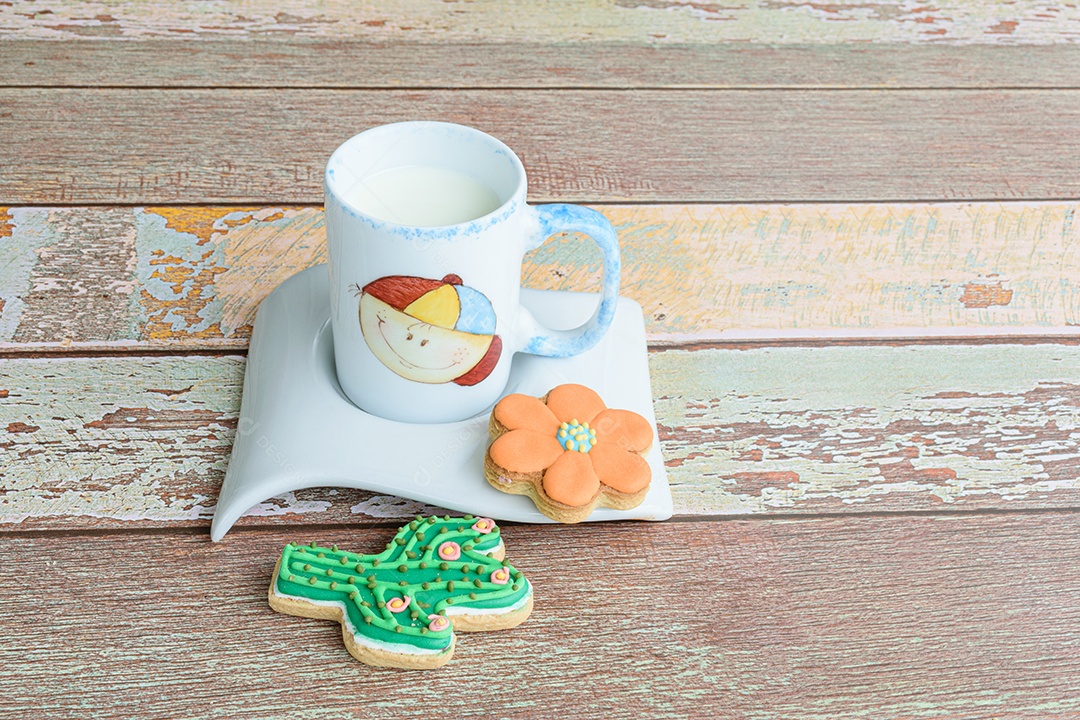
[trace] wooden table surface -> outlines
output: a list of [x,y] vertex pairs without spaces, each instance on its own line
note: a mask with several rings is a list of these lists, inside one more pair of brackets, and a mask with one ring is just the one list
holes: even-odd
[[[200,717],[859,718],[1080,718],[1080,11],[1074,3],[1016,2],[582,0],[213,2],[8,0],[0,3],[0,676],[0,717]],[[406,118],[466,122],[502,138],[519,153],[531,177],[530,200],[585,202],[612,218],[624,249],[623,292],[645,308],[655,408],[677,514],[670,522],[505,527],[511,559],[535,581],[536,612],[516,631],[466,636],[449,667],[423,674],[366,668],[346,655],[336,625],[272,613],[264,596],[281,545],[311,539],[364,551],[378,548],[407,516],[431,509],[390,496],[323,488],[282,496],[253,509],[219,545],[207,533],[237,424],[247,344],[257,303],[286,276],[325,259],[321,175],[328,153],[361,128]],[[523,278],[533,288],[591,289],[599,260],[576,238],[559,237],[530,255]]]

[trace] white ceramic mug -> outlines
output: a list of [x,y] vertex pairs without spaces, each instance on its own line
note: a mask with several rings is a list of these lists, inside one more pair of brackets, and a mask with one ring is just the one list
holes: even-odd
[[[442,122],[405,122],[376,127],[348,139],[329,158],[325,176],[325,199],[333,336],[337,377],[343,391],[361,410],[403,422],[450,422],[466,419],[490,408],[505,389],[514,352],[559,357],[578,355],[597,343],[612,323],[619,289],[620,263],[617,237],[611,224],[599,213],[573,204],[526,205],[526,176],[521,161],[504,143],[476,129]],[[524,254],[561,230],[588,234],[601,249],[603,265],[601,297],[592,319],[572,331],[555,331],[540,324],[519,302],[521,265]]]

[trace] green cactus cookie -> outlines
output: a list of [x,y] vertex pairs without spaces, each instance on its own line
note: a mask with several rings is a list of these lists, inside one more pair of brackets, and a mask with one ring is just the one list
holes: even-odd
[[532,587],[520,572],[502,561],[504,550],[500,529],[488,518],[419,517],[402,528],[379,555],[360,555],[333,548],[291,543],[284,548],[269,591],[270,606],[278,611],[298,616],[338,620],[342,625],[344,641],[351,655],[370,665],[409,668],[434,668],[449,662],[455,645],[455,632],[508,629],[526,620],[532,608]]

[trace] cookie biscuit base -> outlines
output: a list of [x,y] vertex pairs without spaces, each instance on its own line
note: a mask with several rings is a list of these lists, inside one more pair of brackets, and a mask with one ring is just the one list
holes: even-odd
[[[344,643],[349,653],[356,659],[368,665],[379,667],[410,669],[434,669],[447,664],[452,658],[456,644],[456,636],[448,648],[438,653],[395,652],[389,649],[362,644],[351,632],[343,606],[335,604],[317,604],[301,598],[282,595],[275,591],[281,564],[280,558],[275,566],[268,592],[269,604],[275,611],[294,616],[340,622]],[[515,627],[528,619],[533,607],[533,596],[530,591],[527,603],[522,607],[502,613],[467,614],[447,615],[455,632],[474,632],[503,630]],[[502,561],[505,556],[505,549],[501,545],[490,557]]]
[[[596,495],[588,502],[579,506],[566,505],[550,498],[543,489],[543,471],[528,473],[513,472],[496,464],[491,456],[489,443],[484,462],[484,474],[489,484],[501,491],[530,497],[542,514],[561,523],[570,524],[582,522],[599,506],[620,510],[629,510],[641,504],[647,495],[649,485],[635,493],[624,493],[602,484]],[[491,414],[488,428],[492,443],[509,430]],[[637,453],[644,457],[652,445]],[[546,402],[546,395],[539,399]]]

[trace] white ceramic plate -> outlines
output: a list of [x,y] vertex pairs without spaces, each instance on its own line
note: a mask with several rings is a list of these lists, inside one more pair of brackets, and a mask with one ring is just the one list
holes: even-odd
[[[489,438],[487,430],[490,409],[469,420],[447,424],[405,424],[372,416],[355,407],[341,391],[335,378],[326,266],[318,266],[292,276],[263,301],[258,311],[249,350],[238,431],[211,528],[212,540],[219,541],[244,511],[272,497],[301,489],[319,486],[356,488],[394,495],[451,509],[508,521],[536,523],[549,522],[527,497],[503,493],[490,486],[483,476],[483,458]],[[620,297],[614,321],[604,339],[594,348],[577,357],[557,359],[518,354],[514,358],[507,392],[541,396],[560,383],[575,382],[593,387],[611,407],[633,410],[655,424],[648,368],[644,322],[639,305]],[[570,329],[584,322],[594,312],[597,294],[523,290],[522,301],[540,321],[556,329]],[[598,507],[589,521],[629,519],[664,520],[672,515],[672,500],[657,436],[647,457],[653,474],[651,487],[642,505],[627,512]]]

